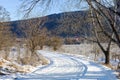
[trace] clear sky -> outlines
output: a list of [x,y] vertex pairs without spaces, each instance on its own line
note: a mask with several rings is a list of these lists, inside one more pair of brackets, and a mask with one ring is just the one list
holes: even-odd
[[[77,0],[51,0],[53,1],[53,5],[52,3],[51,8],[49,8],[49,10],[44,11],[46,12],[43,11],[44,7],[41,8],[40,6],[39,8],[35,9],[36,11],[33,11],[35,12],[31,15],[38,16],[43,16],[56,13],[60,13],[66,11],[64,12],[72,11],[76,11],[80,9],[78,8],[73,8],[76,6],[74,5],[78,3],[74,1],[79,1]],[[18,20],[22,18],[21,15],[23,13],[18,12],[18,10],[20,7],[21,1],[19,0],[0,0],[0,6],[4,6],[2,7],[6,8],[7,11],[10,12],[10,16],[12,21],[14,20]],[[37,11],[42,11],[40,12],[38,13],[40,14],[37,14],[38,12]],[[72,4],[72,8],[70,8],[71,6]],[[65,6],[68,5],[67,7]]]
[[16,20],[20,18],[19,16],[18,18],[18,14],[16,13],[18,13],[18,9],[20,6],[20,1],[18,0],[0,0],[0,6],[4,6],[2,7],[6,8],[7,11],[11,13],[10,14],[11,20]]
[[[36,8],[32,15],[31,16],[33,15],[33,17],[38,16],[43,16],[51,14],[65,12],[74,11],[78,11],[84,8],[86,8],[86,3],[84,2],[80,4],[82,6],[79,6],[77,1],[80,1],[78,0],[52,0],[52,4],[49,6],[51,6],[47,11],[46,9],[45,13],[43,9],[45,9],[43,5],[41,8],[39,4],[38,7],[40,8]],[[4,6],[2,7],[6,8],[7,11],[10,12],[10,16],[12,21],[14,20],[18,20],[22,18],[22,12],[18,12],[18,10],[20,7],[21,1],[19,0],[0,0],[0,6]],[[111,0],[106,0],[109,1],[113,1]],[[78,6],[76,6],[77,3]]]

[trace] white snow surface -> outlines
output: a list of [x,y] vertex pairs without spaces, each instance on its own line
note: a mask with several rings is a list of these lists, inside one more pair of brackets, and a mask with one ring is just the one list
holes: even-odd
[[7,80],[11,79],[10,80],[15,78],[15,80],[117,80],[116,76],[115,75],[113,70],[112,72],[112,70],[101,65],[93,62],[83,56],[79,56],[64,54],[58,53],[60,52],[56,52],[40,50],[38,52],[50,60],[50,64],[49,64],[45,66],[39,67],[34,71],[32,73],[26,74],[11,74],[13,75],[0,76],[0,80],[5,80],[6,77]]

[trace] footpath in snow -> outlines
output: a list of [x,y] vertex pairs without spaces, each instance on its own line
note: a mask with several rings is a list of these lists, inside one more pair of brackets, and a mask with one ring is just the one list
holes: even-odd
[[61,54],[56,52],[42,51],[43,50],[39,51],[38,52],[43,55],[50,60],[50,64],[49,64],[46,66],[40,67],[33,72],[29,74],[24,74],[20,75],[20,74],[15,76],[16,78],[16,80],[117,80],[116,76],[115,76],[113,71],[101,65],[90,61],[83,57],[78,57],[70,55],[65,54]]

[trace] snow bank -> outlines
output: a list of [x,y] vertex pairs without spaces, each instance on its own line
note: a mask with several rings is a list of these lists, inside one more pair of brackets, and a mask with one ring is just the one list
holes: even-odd
[[[0,61],[0,72],[4,74],[8,73],[7,74],[18,72],[26,73],[31,72],[35,69],[35,67],[28,65],[21,65],[15,62],[12,62],[1,58]],[[4,70],[4,71],[3,72],[3,70]]]

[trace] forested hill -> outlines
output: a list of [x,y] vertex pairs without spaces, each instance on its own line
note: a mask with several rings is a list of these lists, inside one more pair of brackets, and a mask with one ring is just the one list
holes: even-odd
[[[57,14],[49,15],[44,17],[38,18],[34,18],[30,20],[38,20],[46,18],[46,20],[45,20],[43,25],[42,26],[42,27],[46,27],[48,30],[49,31],[54,35],[58,35],[64,37],[78,36],[82,36],[86,35],[84,33],[85,30],[88,30],[86,34],[89,36],[90,35],[89,31],[90,33],[89,29],[90,31],[89,27],[90,28],[89,24],[86,22],[86,18],[88,17],[88,12],[86,11],[79,11],[75,12],[69,12]],[[11,24],[12,28],[10,29],[14,32],[12,33],[16,33],[18,37],[22,37],[24,35],[22,31],[22,28],[20,27],[26,27],[23,25],[18,24],[23,22],[24,22],[24,23],[28,21],[26,20],[20,20],[18,21],[12,21]]]

